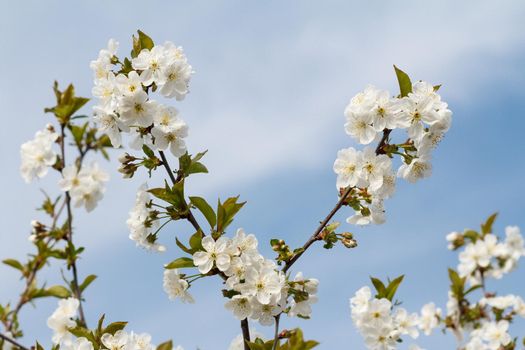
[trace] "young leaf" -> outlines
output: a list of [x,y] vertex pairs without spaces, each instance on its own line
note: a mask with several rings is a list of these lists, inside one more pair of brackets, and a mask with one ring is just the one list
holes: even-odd
[[400,89],[400,96],[403,97],[408,96],[408,94],[412,92],[412,84],[410,79],[408,75],[404,72],[394,65],[395,72],[397,77]]
[[495,220],[498,214],[499,213],[495,213],[490,216],[489,217],[484,224],[481,225],[481,230],[484,236],[485,235],[491,233],[492,233],[492,227]]
[[217,219],[214,211],[210,205],[208,204],[204,198],[193,196],[195,197],[189,197],[191,203],[203,214],[210,225],[211,228],[214,228],[216,224]]
[[385,296],[388,300],[392,301],[399,286],[403,280],[404,276],[405,275],[401,275],[390,282],[386,288],[386,296]]
[[198,251],[203,250],[202,243],[203,234],[201,231],[197,231],[196,233],[191,236],[189,242],[190,246],[194,252]]
[[22,272],[24,271],[24,267],[18,260],[12,259],[6,259],[2,261],[3,263],[16,269],[21,271]]
[[374,296],[378,299],[385,298],[386,296],[386,288],[383,282],[377,278],[371,277],[370,276],[371,281],[375,288],[377,292],[376,296]]
[[194,253],[191,249],[187,247],[181,242],[180,242],[178,238],[176,238],[176,243],[179,248],[183,251],[189,254],[193,254]]
[[127,324],[127,322],[119,321],[118,322],[114,322],[105,327],[105,328],[102,333],[104,334],[107,333],[114,335],[116,332],[125,328]]
[[164,268],[167,269],[187,268],[195,267],[194,263],[192,258],[182,257],[181,257],[165,265]]
[[152,39],[150,37],[140,30],[138,30],[139,41],[141,46],[141,49],[146,49],[150,50],[154,47],[154,43]]
[[156,350],[172,350],[173,346],[173,344],[171,340],[170,341],[164,342],[157,346]]
[[88,275],[80,285],[79,287],[80,291],[84,291],[97,277],[96,275]]

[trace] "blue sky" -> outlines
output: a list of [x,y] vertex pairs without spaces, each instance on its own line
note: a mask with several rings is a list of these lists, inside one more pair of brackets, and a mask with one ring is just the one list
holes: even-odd
[[[284,328],[303,327],[307,336],[321,342],[319,349],[365,348],[351,323],[347,299],[373,275],[381,277],[407,275],[398,295],[413,312],[430,300],[444,307],[448,285],[446,267],[456,265],[456,254],[447,251],[444,236],[451,231],[476,226],[493,211],[501,212],[496,227],[501,233],[506,224],[525,226],[523,173],[525,169],[525,100],[525,26],[525,5],[519,1],[496,3],[492,1],[390,2],[314,1],[120,2],[91,1],[73,2],[2,2],[0,12],[2,81],[0,97],[4,127],[0,129],[0,145],[3,157],[0,246],[0,257],[21,257],[32,249],[27,240],[31,219],[40,217],[34,210],[41,198],[39,188],[57,192],[55,176],[28,186],[19,175],[19,147],[50,119],[42,109],[53,104],[51,86],[54,79],[64,84],[74,82],[80,95],[90,95],[92,78],[88,65],[111,36],[121,42],[121,53],[130,49],[130,37],[139,27],[159,42],[170,40],[183,46],[196,72],[191,85],[191,93],[184,102],[175,104],[191,127],[189,145],[191,151],[210,150],[205,159],[211,174],[194,176],[187,192],[211,199],[240,194],[248,203],[233,224],[258,235],[262,252],[271,256],[268,239],[281,236],[294,245],[302,244],[336,201],[332,164],[338,149],[355,144],[343,131],[343,110],[350,97],[370,83],[395,93],[397,87],[392,64],[402,67],[413,78],[444,85],[440,91],[454,113],[453,126],[435,154],[433,177],[413,185],[400,182],[395,196],[386,203],[388,222],[381,226],[362,228],[347,226],[358,237],[359,247],[353,250],[338,248],[329,252],[314,246],[293,269],[321,280],[319,299],[311,321],[285,319]],[[130,321],[129,330],[150,332],[158,343],[170,338],[187,349],[223,350],[239,332],[238,322],[224,309],[218,280],[205,281],[191,289],[198,302],[192,306],[169,301],[162,290],[162,265],[178,255],[169,232],[161,238],[170,247],[166,255],[154,255],[138,250],[129,239],[125,222],[136,191],[144,177],[125,181],[119,178],[116,161],[101,164],[113,175],[104,200],[92,214],[77,214],[77,241],[87,248],[79,267],[81,275],[96,273],[100,277],[86,294],[88,319],[92,325],[102,312],[110,319]],[[29,343],[34,337],[48,343],[51,335],[44,322],[55,307],[56,300],[40,301],[35,312],[26,307],[21,317]],[[0,265],[0,301],[14,300],[21,287],[14,272]],[[493,286],[503,293],[524,293],[524,266]],[[429,349],[452,348],[453,338],[439,335],[417,342]],[[182,238],[192,232],[186,224],[178,224],[168,228]],[[45,273],[50,282],[60,282],[56,267]],[[524,323],[515,325],[515,332],[525,333]],[[162,181],[158,178],[150,180],[151,186]],[[342,222],[349,213],[342,212],[339,218]],[[257,326],[265,334],[272,330]]]

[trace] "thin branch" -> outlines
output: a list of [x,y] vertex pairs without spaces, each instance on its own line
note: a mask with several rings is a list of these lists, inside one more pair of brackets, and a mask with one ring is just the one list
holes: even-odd
[[272,350],[276,350],[277,349],[277,345],[279,341],[279,326],[280,318],[281,314],[277,314],[279,315],[275,316],[275,327],[274,338],[274,342],[272,346]]
[[[70,262],[71,264],[73,277],[72,286],[73,292],[75,296],[79,302],[79,317],[81,325],[88,327],[85,316],[82,305],[82,298],[81,291],[79,285],[78,279],[78,275],[75,258]],[[72,221],[73,217],[71,207],[71,197],[69,191],[66,191],[66,199],[67,219],[68,231],[66,236],[66,240],[70,248],[74,247],[73,242],[73,238]],[[61,153],[62,167],[64,167],[66,162],[65,155],[65,126],[63,123],[61,126],[61,141],[60,145]]]
[[[345,201],[351,192],[354,187],[348,187],[344,192],[335,206],[320,224],[313,234],[306,242],[303,246],[301,251],[293,256],[285,265],[282,270],[285,274],[289,269],[304,253],[315,241],[321,240],[320,234],[325,227],[332,218],[339,210],[343,205]],[[387,143],[391,130],[389,129],[383,129],[383,135],[375,151],[377,155],[385,153],[383,149]]]
[[250,349],[247,343],[248,342],[250,341],[250,335],[248,319],[246,318],[241,321],[241,326],[243,337],[244,350],[250,350]]
[[15,340],[9,337],[4,334],[0,333],[0,338],[23,350],[31,350],[27,347],[22,345]]

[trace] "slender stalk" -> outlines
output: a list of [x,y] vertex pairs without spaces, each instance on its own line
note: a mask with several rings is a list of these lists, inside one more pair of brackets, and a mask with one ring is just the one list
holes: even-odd
[[278,342],[279,342],[279,325],[281,313],[280,315],[275,316],[275,325],[274,338],[274,342],[272,346],[272,350],[276,350]]
[[[88,327],[87,326],[85,315],[83,310],[81,290],[80,289],[78,279],[78,274],[76,264],[76,259],[72,259],[70,263],[71,265],[73,277],[72,286],[73,292],[75,296],[79,301],[79,317],[81,325]],[[73,217],[71,207],[71,197],[68,190],[66,193],[67,225],[68,225],[68,232],[65,238],[68,243],[69,248],[73,248],[73,236],[72,223]],[[62,167],[64,167],[66,163],[65,152],[65,124],[61,124],[61,141],[60,145],[61,153]]]
[[8,342],[17,347],[20,349],[25,350],[31,350],[27,347],[22,345],[15,340],[11,338],[4,334],[0,333],[0,339],[4,339],[3,340]]
[[[323,230],[332,218],[339,210],[343,205],[345,201],[354,188],[355,187],[348,187],[344,191],[339,200],[334,207],[329,213],[321,222],[320,224],[303,246],[301,251],[293,256],[285,265],[282,270],[285,274],[289,270],[292,265],[300,258],[313,243],[317,241],[322,239],[320,235]],[[388,129],[384,129],[382,137],[375,150],[376,155],[385,154],[384,147],[387,144],[389,136],[392,130]],[[276,323],[274,340],[273,349],[275,350],[277,345],[278,340],[279,326],[279,315],[276,319]]]
[[243,337],[244,350],[250,350],[250,349],[247,343],[248,342],[250,341],[250,335],[248,319],[246,318],[241,321],[241,326]]

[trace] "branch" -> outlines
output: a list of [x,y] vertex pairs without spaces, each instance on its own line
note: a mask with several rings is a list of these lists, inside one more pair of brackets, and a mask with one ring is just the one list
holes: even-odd
[[[178,175],[176,179],[174,175],[174,174],[163,151],[159,150],[159,153],[164,167],[173,184],[174,185],[182,179],[182,175]],[[186,218],[192,225],[197,231],[201,231],[204,235],[204,231],[201,228],[197,221],[190,210],[188,210],[188,217]]]
[[[72,287],[74,295],[78,299],[79,303],[79,316],[81,325],[88,327],[87,326],[86,319],[84,313],[82,305],[82,298],[81,291],[79,287],[77,270],[76,263],[76,258],[70,262],[72,269],[73,276]],[[66,191],[66,199],[67,219],[68,231],[66,237],[65,237],[69,247],[70,248],[74,247],[73,242],[73,238],[72,221],[73,217],[71,207],[71,198],[69,192],[70,191]],[[65,124],[62,124],[61,127],[61,144],[60,142],[61,153],[62,169],[64,167],[66,162],[65,157]]]
[[247,342],[251,341],[250,340],[250,335],[248,319],[246,318],[241,321],[241,326],[243,337],[244,350],[250,350],[250,349]]
[[22,345],[15,340],[9,337],[4,334],[0,333],[0,338],[23,350],[31,350],[27,347]]
[[[320,234],[325,227],[332,218],[339,210],[343,205],[348,196],[352,192],[353,187],[348,187],[344,192],[335,206],[320,224],[313,234],[306,242],[303,246],[301,251],[293,256],[285,265],[282,270],[285,274],[289,269],[304,253],[315,241],[321,240]],[[375,151],[377,155],[385,153],[383,149],[387,143],[391,130],[389,129],[383,129],[383,135]]]
[[281,314],[277,314],[279,315],[275,316],[275,327],[274,338],[274,342],[272,346],[272,350],[276,350],[277,349],[277,345],[279,341],[279,323]]

